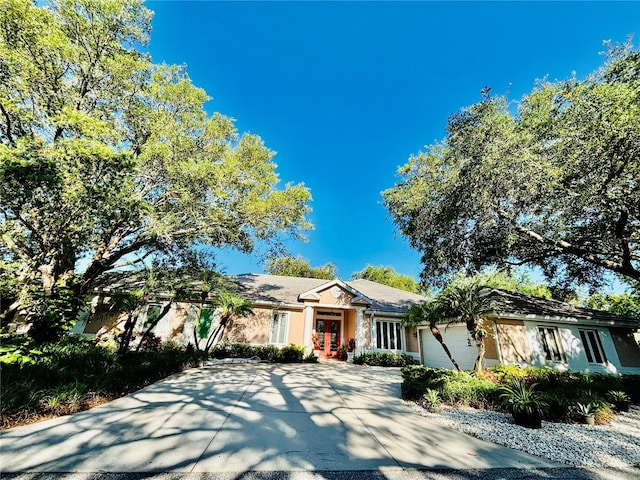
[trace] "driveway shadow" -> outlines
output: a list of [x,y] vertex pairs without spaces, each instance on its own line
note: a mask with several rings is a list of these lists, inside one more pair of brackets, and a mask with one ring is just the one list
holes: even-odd
[[186,371],[156,383],[129,396],[81,413],[2,432],[0,449],[3,472],[181,472],[185,473],[230,472],[240,479],[245,472],[307,472],[362,471],[377,472],[434,469],[551,468],[559,465],[437,426],[413,412],[399,397],[400,377],[397,370],[341,364],[219,365]]

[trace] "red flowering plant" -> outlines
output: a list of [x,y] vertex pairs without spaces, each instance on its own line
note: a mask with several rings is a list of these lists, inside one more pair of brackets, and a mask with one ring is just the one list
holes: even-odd
[[317,332],[315,331],[313,331],[312,338],[313,345],[314,350],[320,350],[319,337]]
[[356,343],[354,338],[350,338],[347,340],[346,347],[346,351],[348,352],[352,352],[356,349],[355,348]]

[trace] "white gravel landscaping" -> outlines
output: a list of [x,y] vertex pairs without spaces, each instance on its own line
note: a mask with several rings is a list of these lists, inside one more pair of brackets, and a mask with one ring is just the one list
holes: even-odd
[[510,415],[484,410],[444,406],[439,414],[431,413],[413,402],[412,406],[416,412],[443,426],[483,439],[555,461],[576,467],[593,468],[603,467],[624,469],[631,467],[640,468],[640,407],[634,407],[628,412],[617,415],[615,420],[606,425],[592,426],[587,425],[543,422],[541,429],[529,429],[514,424]]

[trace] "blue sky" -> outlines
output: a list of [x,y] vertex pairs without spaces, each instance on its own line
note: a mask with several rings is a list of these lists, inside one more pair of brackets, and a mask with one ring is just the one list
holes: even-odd
[[[334,263],[343,280],[368,264],[393,266],[398,272],[417,277],[421,269],[418,256],[396,232],[381,202],[381,191],[394,185],[397,167],[405,163],[410,155],[445,137],[447,116],[480,100],[480,89],[489,85],[493,92],[517,100],[534,87],[536,78],[567,79],[574,71],[580,79],[602,64],[603,39],[623,43],[628,35],[640,31],[640,2],[281,2],[147,1],[146,6],[155,12],[149,50],[155,63],[185,64],[194,84],[205,89],[212,98],[206,108],[236,119],[237,129],[260,135],[268,147],[277,152],[275,159],[282,182],[305,182],[313,196],[311,221],[315,226],[306,243],[288,242],[290,253],[308,258],[313,266]],[[229,274],[262,271],[259,254],[248,256],[222,250],[217,263]]]

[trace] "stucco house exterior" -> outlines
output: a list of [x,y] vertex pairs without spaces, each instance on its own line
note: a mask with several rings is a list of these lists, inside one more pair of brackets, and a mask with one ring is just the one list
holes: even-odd
[[[225,288],[251,301],[254,316],[235,319],[225,332],[223,340],[230,342],[245,342],[253,344],[300,345],[313,349],[313,338],[316,333],[322,356],[331,356],[351,338],[355,339],[356,354],[365,351],[407,353],[419,359],[417,329],[401,327],[400,322],[412,303],[427,301],[425,297],[362,279],[345,282],[339,279],[328,280],[259,274],[247,274],[225,277]],[[193,327],[196,314],[216,325],[216,312],[209,301],[214,297],[212,292],[201,310],[197,302],[172,302],[170,312],[163,317],[152,332],[164,339],[171,338],[184,343],[194,342]],[[87,317],[76,325],[75,332],[96,335],[116,334],[123,331],[125,315]],[[113,290],[127,290],[135,287],[135,276],[124,274],[96,289],[96,299],[107,297]],[[159,292],[153,296],[146,308],[140,315],[138,333],[142,330],[146,318],[158,312],[169,301]]]
[[[225,277],[225,288],[251,301],[254,316],[235,319],[225,331],[223,341],[280,345],[297,344],[313,349],[313,339],[316,334],[321,356],[331,356],[351,338],[355,339],[356,354],[366,351],[404,353],[412,356],[424,365],[442,368],[454,367],[426,324],[415,327],[403,327],[400,322],[413,303],[429,301],[425,297],[362,279],[345,282],[339,279],[329,280],[258,274],[247,274]],[[634,335],[640,328],[640,322],[634,319],[498,289],[487,291],[493,311],[486,319],[486,367],[499,363],[553,367],[557,369],[590,372],[640,374],[640,348]],[[215,291],[209,294],[201,309],[199,302],[171,301],[169,313],[160,320],[152,331],[163,339],[172,339],[186,344],[195,342],[193,327],[197,315],[214,328],[218,318],[212,303]],[[463,324],[443,321],[439,328],[447,346],[462,369],[470,370],[475,362],[477,349]],[[125,315],[90,316],[76,325],[74,332],[100,336],[117,334],[123,330]],[[134,289],[139,281],[135,275],[125,274],[115,277],[96,290],[95,301],[109,296],[111,291]],[[137,331],[141,333],[147,320],[166,306],[170,299],[157,291],[139,314]]]
[[[536,366],[593,373],[630,374],[640,374],[640,347],[634,334],[640,327],[638,320],[595,310],[577,307],[559,301],[543,299],[492,288],[487,294],[493,311],[487,318],[484,325],[488,333],[485,341],[487,367],[498,363]],[[462,369],[472,369],[477,353],[475,343],[469,338],[465,325],[444,322],[439,326],[445,343]],[[418,327],[421,363],[432,367],[453,368],[451,362],[426,326]]]

